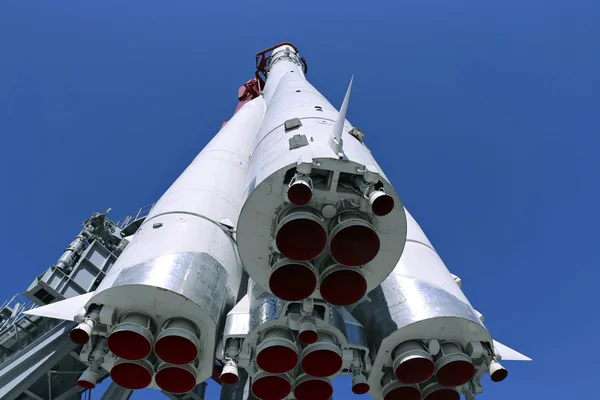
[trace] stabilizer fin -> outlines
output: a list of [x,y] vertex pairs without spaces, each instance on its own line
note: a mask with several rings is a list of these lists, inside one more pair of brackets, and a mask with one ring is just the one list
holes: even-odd
[[93,296],[96,292],[90,292],[85,294],[73,297],[47,305],[35,308],[25,312],[25,314],[46,317],[56,319],[74,321],[76,316],[79,314],[87,303]]
[[342,134],[347,112],[354,76],[352,76],[351,80],[348,87],[346,94],[339,112],[338,117],[333,128],[331,139],[331,146],[338,156],[343,157],[343,143]]
[[494,349],[496,353],[500,356],[501,360],[508,361],[530,361],[532,359],[522,354],[499,342],[495,340],[493,340]]

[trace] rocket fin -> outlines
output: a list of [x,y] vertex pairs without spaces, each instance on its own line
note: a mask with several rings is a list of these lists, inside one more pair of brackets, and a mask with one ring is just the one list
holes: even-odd
[[76,316],[78,315],[87,303],[93,296],[96,292],[90,292],[85,294],[73,297],[60,301],[26,311],[25,314],[46,317],[56,319],[74,321]]
[[372,301],[367,293],[365,296],[355,303],[347,306],[345,306],[346,310],[350,312],[351,313],[360,305],[366,302],[370,303]]
[[331,140],[332,149],[339,155],[343,156],[343,151],[342,149],[343,145],[342,134],[347,112],[353,81],[354,75],[351,79],[346,94],[339,112],[338,117],[333,128]]
[[341,313],[345,323],[348,324],[357,325],[362,327],[362,326],[359,321],[355,319],[353,315],[345,308],[340,306],[339,310]]
[[493,340],[494,349],[496,354],[499,355],[501,360],[508,361],[530,361],[532,359],[514,350],[495,340]]
[[228,315],[237,314],[242,314],[249,313],[250,307],[250,300],[248,294],[246,294],[240,300],[232,309],[228,314]]

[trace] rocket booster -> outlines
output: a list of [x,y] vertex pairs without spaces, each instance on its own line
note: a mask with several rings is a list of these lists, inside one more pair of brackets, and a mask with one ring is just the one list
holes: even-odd
[[367,299],[348,308],[366,330],[370,342],[373,367],[369,380],[371,396],[375,399],[458,400],[461,393],[481,394],[481,377],[488,371],[493,382],[498,382],[507,377],[507,370],[497,362],[501,359],[528,360],[528,358],[510,349],[501,355],[502,345],[494,341],[483,323],[483,317],[472,306],[462,291],[460,279],[450,273],[424,233],[407,210],[407,240],[403,255],[394,270],[377,289],[370,293]]
[[[81,321],[80,325],[71,332],[72,341],[89,347],[85,361],[108,370],[114,382],[127,389],[154,387],[173,393],[186,393],[211,376],[214,363],[213,353],[221,333],[216,330],[222,323],[222,319],[237,300],[243,270],[232,233],[242,205],[242,194],[249,165],[250,150],[265,112],[265,104],[261,97],[243,106],[229,122],[207,145],[156,203],[144,222],[95,292],[33,310],[35,314]],[[90,386],[96,383],[84,381],[80,384]]]
[[236,230],[239,252],[247,272],[257,284],[283,300],[296,301],[308,298],[324,299],[332,305],[351,305],[379,285],[393,269],[402,253],[406,235],[406,221],[399,197],[363,141],[364,134],[350,124],[345,117],[350,95],[351,84],[339,112],[306,80],[304,63],[293,46],[285,44],[273,49],[265,67],[266,83],[262,92],[267,110],[252,148],[248,178],[244,194],[244,203]]
[[[257,54],[257,76],[240,87],[237,111],[160,198],[95,291],[32,310],[26,313],[80,322],[70,334],[72,341],[83,346],[79,358],[89,366],[78,382],[81,387],[94,388],[101,368],[108,370],[113,381],[124,388],[134,390],[150,387],[177,394],[186,393],[210,377],[234,389],[222,391],[237,396],[247,382],[248,392],[260,400],[330,400],[334,377],[342,375],[352,376],[352,392],[386,400],[452,400],[481,393],[481,377],[488,372],[494,382],[503,380],[508,372],[498,361],[529,359],[494,340],[460,288],[460,280],[450,273],[415,220],[405,209],[397,193],[364,142],[364,133],[347,121],[352,79],[339,111],[306,80],[307,65],[294,46],[286,42]],[[82,250],[85,242],[74,241],[62,256],[59,267],[69,265],[74,255]],[[251,279],[244,285],[244,270]],[[213,369],[217,360],[222,370]]]

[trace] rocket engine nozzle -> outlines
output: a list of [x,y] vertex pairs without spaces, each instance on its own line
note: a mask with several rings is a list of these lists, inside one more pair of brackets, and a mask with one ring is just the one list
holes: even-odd
[[384,400],[421,400],[421,393],[418,387],[413,385],[405,385],[399,382],[394,382],[383,389]]
[[345,306],[353,304],[360,300],[366,294],[367,288],[367,282],[362,271],[357,268],[349,268],[336,264],[332,264],[324,269],[321,274],[319,289],[321,295],[324,300],[333,305],[340,306]]
[[170,365],[165,363],[159,366],[154,379],[158,387],[163,391],[175,394],[183,394],[192,391],[196,385],[197,376],[196,375],[196,371],[191,364],[183,366],[179,365]]
[[360,371],[356,371],[352,379],[352,391],[354,394],[361,395],[366,394],[370,390],[370,386],[367,382],[367,378]]
[[435,371],[435,365],[432,357],[424,348],[421,344],[415,341],[410,341],[398,345],[394,351],[394,357],[393,366],[396,377],[400,382],[407,384],[416,384],[424,382],[431,378]]
[[423,387],[423,400],[460,400],[460,394],[455,388],[445,387],[437,383],[433,382]]
[[152,351],[153,336],[151,332],[153,322],[150,317],[139,313],[131,313],[125,315],[121,320],[109,333],[107,341],[107,345],[110,351],[118,357],[126,360],[133,361],[145,359]]
[[303,206],[307,204],[311,201],[312,197],[312,184],[310,177],[305,176],[297,174],[290,183],[288,190],[288,200],[293,204],[299,206]]
[[70,331],[69,336],[72,342],[78,345],[84,345],[89,342],[90,338],[95,327],[98,321],[99,313],[96,309],[84,317],[82,322],[77,326]]
[[165,323],[162,331],[158,334],[154,349],[156,354],[161,360],[174,365],[184,365],[192,362],[197,358],[199,345],[198,340],[198,331],[194,323],[183,318],[172,318]]
[[319,335],[316,329],[315,323],[307,319],[305,319],[300,322],[300,327],[298,336],[298,340],[303,344],[312,344],[318,341]]
[[322,378],[332,376],[341,370],[343,362],[341,349],[335,343],[334,339],[328,334],[322,333],[317,342],[305,347],[302,353],[301,362],[302,370],[307,374],[314,377]]
[[383,385],[382,395],[384,400],[421,400],[421,392],[420,388],[416,385],[408,384],[403,383],[396,380],[394,374],[390,372],[384,375],[382,383]]
[[281,400],[287,397],[291,391],[291,385],[290,381],[286,375],[278,375],[270,374],[264,371],[260,371],[253,376],[251,390],[254,396],[262,400]]
[[269,288],[274,295],[283,300],[290,301],[297,301],[302,300],[310,296],[315,290],[317,286],[317,274],[315,268],[311,263],[295,261],[283,258],[276,262],[271,269],[271,274],[269,280]]
[[372,211],[375,215],[380,217],[389,214],[393,210],[394,206],[394,200],[391,196],[380,190],[374,190],[369,196],[369,201]]
[[276,328],[268,331],[264,336],[263,340],[257,348],[256,362],[261,369],[267,372],[275,374],[279,374],[288,372],[295,368],[298,363],[298,354],[297,347],[291,337],[291,335],[286,329]]
[[99,373],[99,367],[95,365],[92,365],[85,370],[79,378],[76,383],[79,386],[84,389],[95,389]]
[[110,376],[113,382],[124,389],[133,390],[139,390],[147,387],[152,383],[153,368],[152,364],[146,360],[133,361],[123,360],[118,360],[110,371]]
[[238,368],[235,361],[230,359],[226,361],[226,362],[219,377],[221,381],[225,384],[234,384],[238,382],[239,378]]
[[373,225],[369,222],[367,218],[355,212],[349,211],[338,215],[330,232],[330,239],[329,248],[332,258],[337,262],[342,265],[350,267],[357,267],[368,263],[376,257],[380,248],[380,239]]
[[329,400],[333,393],[333,387],[331,381],[326,378],[314,378],[304,374],[298,377],[296,380],[293,393],[296,400]]
[[324,251],[327,244],[327,233],[322,220],[317,213],[309,208],[298,208],[290,211],[286,216],[282,218],[277,227],[275,240],[277,248],[283,255],[291,260],[298,261],[308,261],[317,258]]
[[437,382],[443,386],[450,387],[455,387],[460,386],[470,381],[475,376],[475,368],[471,360],[462,350],[457,344],[451,343],[443,343],[441,346],[441,355],[435,362],[436,370],[435,374]]
[[492,362],[489,367],[489,373],[492,381],[495,382],[500,382],[504,380],[508,375],[508,370],[505,369],[500,363],[496,361],[492,361]]
[[93,329],[95,325],[95,321],[91,319],[87,319],[87,320],[81,323],[70,331],[69,336],[72,342],[78,345],[84,345],[89,342]]

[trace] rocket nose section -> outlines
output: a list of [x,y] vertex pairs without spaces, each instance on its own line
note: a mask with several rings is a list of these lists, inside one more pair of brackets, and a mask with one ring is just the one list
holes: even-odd
[[508,361],[532,361],[532,359],[524,355],[501,343],[493,339],[494,350],[496,354],[501,360]]
[[31,315],[63,320],[75,321],[76,316],[81,313],[88,301],[94,296],[95,292],[90,292],[82,295],[73,297],[47,305],[35,308],[25,312],[26,315]]
[[292,44],[286,43],[285,42],[274,48],[273,49],[271,53],[272,54],[274,54],[283,51],[288,51],[294,54],[298,53],[297,52],[295,48],[290,45]]

